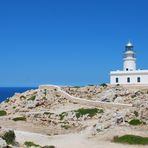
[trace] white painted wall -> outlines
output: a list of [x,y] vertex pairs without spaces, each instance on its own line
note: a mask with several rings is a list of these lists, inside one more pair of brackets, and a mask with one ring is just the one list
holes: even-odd
[[[125,71],[127,72],[123,71],[112,71],[110,74],[110,83],[112,84],[148,84],[148,70],[138,70],[134,71]],[[130,83],[127,82],[127,78],[129,77],[130,79]],[[140,77],[140,82],[137,82],[137,78]],[[118,78],[119,82],[117,83],[116,82],[116,78]]]
[[123,71],[124,70],[125,72],[127,68],[129,71],[133,71],[136,70],[136,59],[134,58],[128,58],[124,59]]

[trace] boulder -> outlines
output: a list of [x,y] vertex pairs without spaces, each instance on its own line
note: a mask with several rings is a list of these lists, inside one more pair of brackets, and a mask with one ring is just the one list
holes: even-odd
[[1,138],[0,139],[0,148],[7,148],[7,144],[6,141]]
[[133,106],[136,107],[140,107],[141,103],[142,103],[141,100],[136,100],[133,102]]
[[98,123],[95,125],[94,124],[93,133],[95,134],[100,132],[104,130],[104,126],[103,128],[102,124]]
[[123,98],[119,96],[120,97],[118,97],[113,101],[116,103],[124,103],[124,102]]
[[119,124],[123,122],[124,122],[124,120],[123,116],[117,116],[116,121],[117,124]]

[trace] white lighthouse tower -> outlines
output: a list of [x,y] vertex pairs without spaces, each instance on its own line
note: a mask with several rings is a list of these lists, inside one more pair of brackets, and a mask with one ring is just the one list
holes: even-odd
[[113,84],[139,84],[137,85],[142,84],[142,85],[144,84],[148,85],[148,70],[136,70],[136,59],[135,54],[134,47],[130,41],[126,44],[125,48],[123,62],[123,70],[111,71],[110,74],[110,83]]
[[135,52],[134,52],[132,43],[129,41],[127,45],[126,44],[125,49],[123,61],[124,61],[123,64],[123,70],[126,71],[132,71],[136,70],[136,63]]

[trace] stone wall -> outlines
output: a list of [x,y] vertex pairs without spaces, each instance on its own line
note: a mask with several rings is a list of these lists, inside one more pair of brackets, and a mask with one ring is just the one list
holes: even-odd
[[108,108],[113,108],[113,107],[121,109],[124,108],[131,108],[132,106],[132,104],[128,104],[114,103],[107,102],[95,101],[89,100],[82,98],[75,97],[70,95],[64,91],[58,86],[54,85],[43,85],[39,86],[39,89],[44,89],[53,90],[53,89],[57,91],[58,94],[74,103],[77,103],[89,106],[91,106],[103,108],[107,108],[110,109]]

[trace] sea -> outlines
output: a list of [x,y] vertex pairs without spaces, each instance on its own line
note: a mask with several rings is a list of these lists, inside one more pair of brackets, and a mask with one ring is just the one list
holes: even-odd
[[35,87],[0,87],[0,102],[1,102],[5,100],[10,97],[11,97],[16,93],[20,93],[24,92],[28,90],[34,89],[38,89]]

